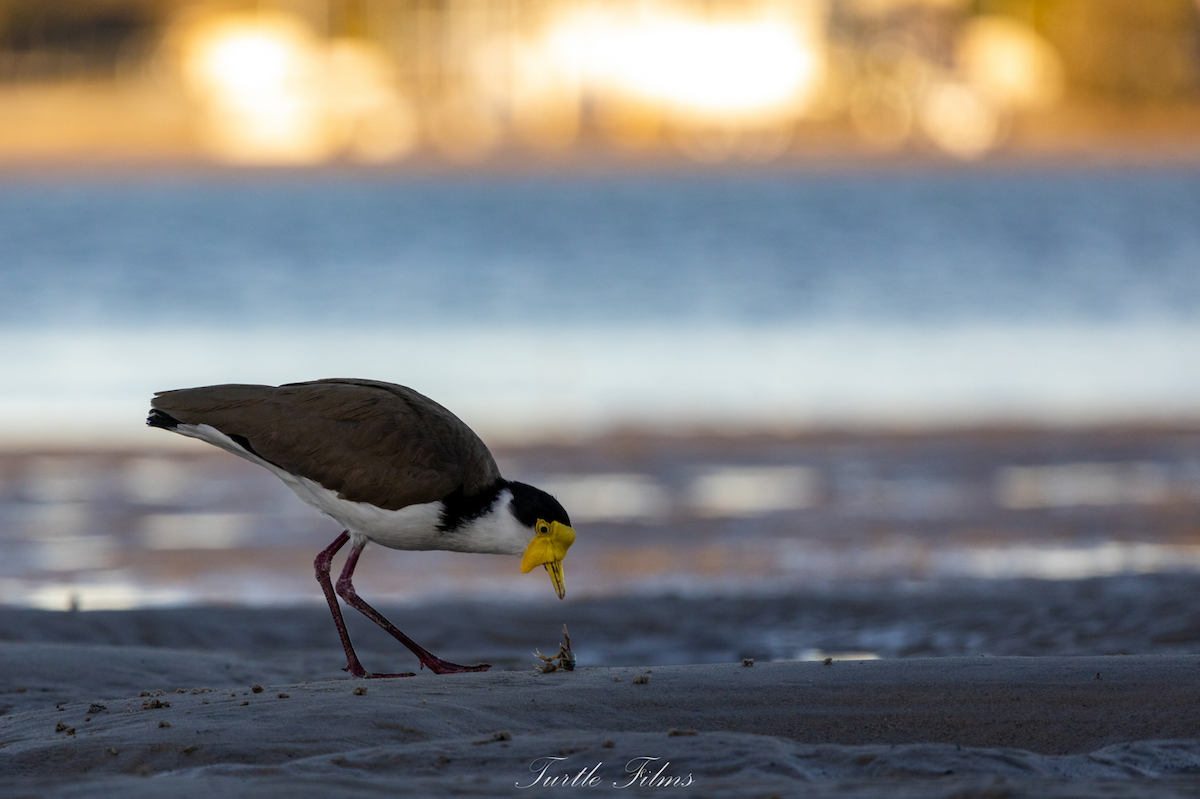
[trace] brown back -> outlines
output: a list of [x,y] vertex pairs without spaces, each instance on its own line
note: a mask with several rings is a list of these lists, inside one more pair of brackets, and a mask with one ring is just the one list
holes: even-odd
[[492,455],[474,432],[448,410],[410,388],[389,383],[354,379],[330,379],[278,386],[220,385],[156,393],[151,405],[185,424],[207,424],[229,436],[245,438],[254,453],[285,470],[313,480],[347,500],[365,502],[390,510],[441,499],[460,487],[467,498],[492,485],[501,477]]

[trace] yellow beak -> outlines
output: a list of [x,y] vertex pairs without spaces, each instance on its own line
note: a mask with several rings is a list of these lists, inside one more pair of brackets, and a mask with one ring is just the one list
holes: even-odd
[[562,561],[568,548],[574,543],[575,533],[571,527],[557,522],[545,523],[539,520],[536,528],[538,531],[524,552],[521,563],[521,573],[527,573],[539,565],[544,565],[551,578],[556,592],[560,599],[565,597]]
[[544,565],[551,578],[557,594],[561,601],[565,596],[565,587],[563,573],[562,560],[544,564]]

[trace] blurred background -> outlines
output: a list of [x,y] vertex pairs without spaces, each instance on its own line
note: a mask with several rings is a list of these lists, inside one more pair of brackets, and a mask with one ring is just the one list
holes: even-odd
[[[0,0],[0,603],[58,609],[198,604],[320,604],[310,561],[339,532],[264,471],[205,446],[142,425],[152,391],[222,382],[278,383],[344,375],[408,384],[454,410],[491,444],[507,477],[539,483],[565,502],[580,534],[567,567],[569,598],[779,596],[871,586],[1060,585],[1200,570],[1200,6],[1190,0],[298,0],[208,4],[185,0]],[[545,601],[551,587],[503,557],[376,551],[362,563],[360,590],[373,601],[415,603],[449,597]],[[847,644],[895,654],[900,646],[884,635]],[[787,657],[813,647],[780,631]]]
[[0,161],[15,165],[78,163],[388,164],[402,161],[509,164],[679,159],[700,163],[845,162],[883,153],[910,152],[972,160],[994,153],[1195,158],[1200,66],[1196,8],[1192,0],[509,0],[263,0],[239,3],[190,0],[4,0],[0,5]]

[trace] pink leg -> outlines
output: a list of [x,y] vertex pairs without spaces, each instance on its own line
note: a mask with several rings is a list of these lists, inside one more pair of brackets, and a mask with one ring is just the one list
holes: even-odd
[[336,587],[337,593],[350,605],[357,609],[397,639],[418,657],[422,665],[437,674],[485,671],[491,667],[487,664],[483,664],[467,667],[441,660],[414,642],[357,595],[352,583],[352,575],[362,550],[365,545],[365,540],[360,539],[353,544]]
[[331,562],[334,556],[345,544],[350,539],[348,531],[343,531],[335,541],[318,555],[314,562],[316,576],[324,592],[347,657],[348,663],[344,670],[350,672],[352,676],[359,678],[375,676],[415,676],[411,673],[402,675],[369,675],[360,663],[352,646],[330,579]]

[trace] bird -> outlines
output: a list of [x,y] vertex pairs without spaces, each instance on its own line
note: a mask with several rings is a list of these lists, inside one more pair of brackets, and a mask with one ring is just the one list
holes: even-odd
[[[414,672],[375,674],[365,671],[351,643],[337,597],[367,616],[415,654],[421,666],[437,674],[485,671],[490,665],[463,666],[443,660],[426,651],[358,596],[352,582],[354,569],[368,541],[398,550],[433,550],[520,555],[522,574],[544,565],[560,600],[565,596],[563,557],[576,538],[568,514],[553,496],[528,484],[504,479],[486,445],[468,426],[447,409],[409,387],[380,381],[336,378],[278,385],[226,384],[157,392],[152,399],[147,425],[204,441],[271,471],[303,501],[337,522],[344,531],[314,559],[314,568],[345,651],[348,671],[355,678],[414,676]],[[351,547],[336,587],[331,581],[332,559],[348,541]]]

